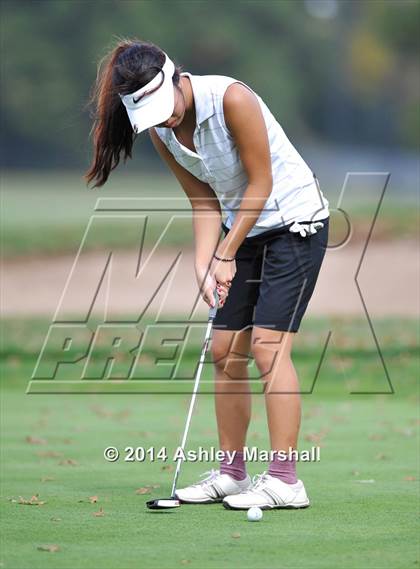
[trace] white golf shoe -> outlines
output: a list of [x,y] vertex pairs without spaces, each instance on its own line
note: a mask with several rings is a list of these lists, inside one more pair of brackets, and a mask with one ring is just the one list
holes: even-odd
[[258,507],[263,510],[279,508],[304,508],[309,506],[310,502],[307,495],[302,481],[298,480],[295,484],[288,484],[264,472],[254,477],[251,487],[245,491],[238,494],[226,496],[223,501],[224,507],[228,509],[248,509],[253,506]]
[[205,472],[202,476],[207,476],[203,480],[190,486],[176,490],[175,495],[181,502],[188,503],[199,503],[204,504],[217,502],[221,502],[225,496],[239,494],[251,486],[251,479],[248,474],[245,479],[240,481],[236,480],[228,474],[220,474],[219,470],[212,470]]

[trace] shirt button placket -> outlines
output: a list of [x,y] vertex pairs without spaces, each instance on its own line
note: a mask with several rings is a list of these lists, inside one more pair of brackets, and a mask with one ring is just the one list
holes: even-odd
[[[201,157],[197,151],[197,155],[199,156],[201,163],[202,172],[207,181],[209,180],[211,176],[202,156]],[[196,141],[199,141],[198,132],[200,129],[200,125],[197,125],[196,131],[193,133],[193,137],[194,147],[196,148],[196,152],[199,146]]]

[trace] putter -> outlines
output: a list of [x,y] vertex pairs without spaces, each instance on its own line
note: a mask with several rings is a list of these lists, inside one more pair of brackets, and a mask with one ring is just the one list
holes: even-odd
[[[212,330],[212,325],[218,309],[218,297],[217,290],[214,290],[215,306],[210,308],[209,313],[207,327],[198,367],[186,422],[181,444],[180,448],[184,451],[196,398],[204,362],[210,339]],[[182,504],[175,495],[177,482],[179,475],[181,466],[182,458],[178,457],[172,486],[171,495],[169,498],[163,498],[146,501],[147,508],[152,509],[170,509],[178,507]]]

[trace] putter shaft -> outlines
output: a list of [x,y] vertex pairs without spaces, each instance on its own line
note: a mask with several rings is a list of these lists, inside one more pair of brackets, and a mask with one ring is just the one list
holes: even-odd
[[[195,403],[204,362],[209,343],[211,336],[213,322],[217,312],[218,306],[218,297],[217,290],[214,291],[215,306],[210,308],[206,332],[204,341],[198,366],[188,413],[181,444],[181,449],[184,451]],[[172,486],[171,497],[174,498],[182,460],[181,455],[177,460],[175,473]]]

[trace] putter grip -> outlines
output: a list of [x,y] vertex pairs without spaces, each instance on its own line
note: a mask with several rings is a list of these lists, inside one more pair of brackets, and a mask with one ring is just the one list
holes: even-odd
[[217,289],[214,289],[213,294],[214,294],[215,306],[210,308],[209,313],[209,320],[213,320],[215,318],[218,308],[219,299],[218,296]]

